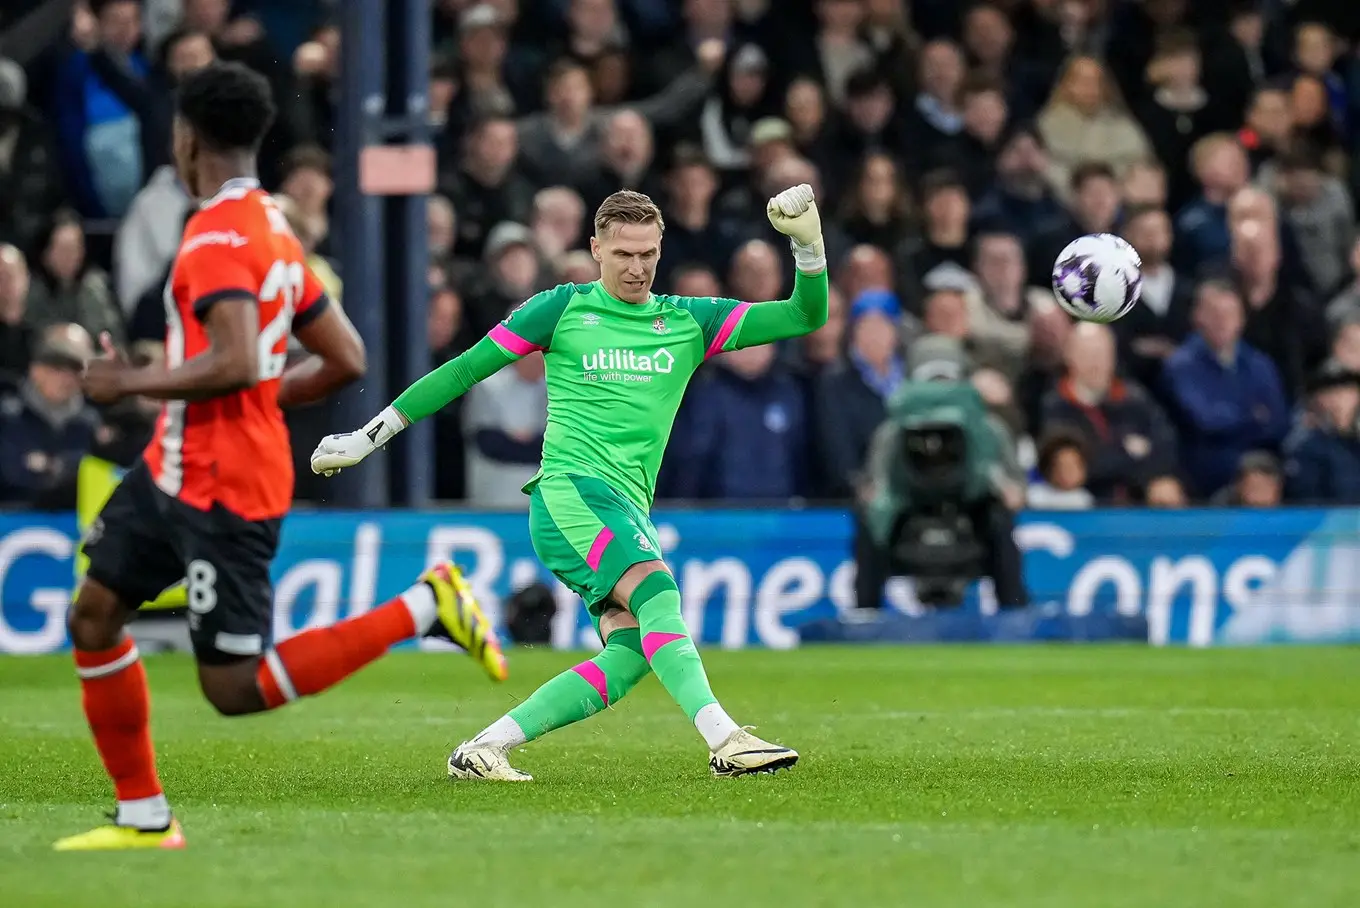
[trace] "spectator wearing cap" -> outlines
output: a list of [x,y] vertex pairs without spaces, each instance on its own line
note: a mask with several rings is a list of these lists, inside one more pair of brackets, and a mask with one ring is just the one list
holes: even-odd
[[1132,163],[1151,157],[1152,150],[1141,127],[1126,109],[1113,79],[1099,60],[1088,56],[1075,56],[1069,60],[1061,72],[1048,102],[1038,116],[1037,123],[1049,150],[1049,177],[1052,185],[1064,191],[1070,186],[1073,172],[1081,164],[1091,162],[1104,164],[1119,175]]
[[1126,211],[1123,235],[1133,246],[1142,260],[1142,290],[1134,309],[1112,325],[1120,342],[1120,357],[1130,376],[1155,393],[1161,390],[1163,365],[1190,333],[1194,294],[1191,282],[1176,272],[1169,262],[1172,241],[1171,222],[1166,212],[1158,207],[1137,207]]
[[518,133],[512,120],[501,116],[491,116],[474,124],[463,138],[460,157],[453,172],[441,174],[440,191],[449,197],[458,213],[458,238],[454,248],[455,255],[471,259],[480,259],[486,244],[488,230],[502,222],[525,223],[530,216],[535,189],[518,168]]
[[64,180],[79,211],[87,217],[122,217],[148,173],[143,156],[143,123],[135,108],[99,75],[92,58],[96,53],[111,56],[140,80],[145,80],[151,68],[138,49],[141,39],[140,4],[137,0],[100,0],[90,5],[96,19],[95,30],[87,46],[72,48],[58,66],[53,93],[51,115],[57,131]]
[[675,433],[668,453],[671,494],[686,500],[771,501],[806,496],[808,489],[809,426],[802,389],[790,372],[777,361],[776,347],[769,344],[724,353],[715,359],[716,369],[687,392],[680,430]]
[[1208,498],[1232,481],[1242,454],[1255,449],[1276,449],[1288,429],[1289,412],[1279,371],[1268,356],[1241,340],[1244,320],[1242,299],[1234,286],[1224,281],[1204,281],[1197,290],[1194,317],[1196,332],[1165,363],[1167,390],[1181,433],[1181,458],[1196,495]]
[[738,181],[719,196],[718,209],[723,217],[739,220],[751,220],[758,212],[762,212],[769,197],[764,191],[772,168],[780,161],[796,156],[793,130],[788,122],[778,117],[766,117],[756,122],[752,127],[749,140],[750,152],[750,165],[745,179]]
[[717,88],[704,104],[699,116],[699,132],[704,153],[719,171],[724,173],[745,171],[750,165],[750,139],[753,126],[763,118],[778,114],[769,73],[769,62],[765,53],[757,44],[746,44],[728,59],[725,73],[720,76]]
[[27,371],[32,351],[33,331],[25,316],[30,277],[26,261],[19,249],[9,244],[0,244],[0,389],[14,387]]
[[1041,135],[1031,126],[1022,125],[1013,129],[1002,144],[996,166],[996,183],[974,206],[972,216],[974,229],[1000,230],[1014,233],[1023,240],[1031,273],[1045,273],[1069,238],[1072,219],[1051,188],[1048,175],[1049,156]]
[[667,178],[664,196],[666,225],[664,244],[666,250],[657,267],[657,282],[666,290],[678,267],[701,264],[716,273],[725,270],[734,249],[740,244],[741,236],[736,223],[728,218],[720,217],[715,210],[715,199],[721,184],[713,167],[697,148],[685,146],[677,150]]
[[1101,502],[1125,504],[1133,500],[1137,487],[1170,470],[1176,457],[1175,433],[1164,412],[1139,386],[1116,376],[1116,340],[1108,326],[1082,322],[1071,332],[1066,349],[1066,374],[1043,402],[1042,427],[1069,426],[1081,432],[1090,452],[1090,475],[1086,486]]
[[470,324],[478,336],[487,332],[511,309],[549,284],[550,276],[545,269],[531,229],[521,223],[503,222],[492,229],[488,236],[482,260],[484,269],[479,281],[471,288],[467,316]]
[[886,402],[905,379],[899,330],[901,307],[897,296],[888,289],[866,290],[854,298],[844,322],[848,342],[845,360],[827,370],[815,381],[812,397],[818,461],[823,481],[819,493],[828,497],[844,499],[855,494],[872,436],[885,417]]
[[26,377],[15,392],[0,398],[0,501],[41,509],[67,509],[74,506],[74,484],[79,461],[93,446],[99,421],[94,411],[86,403],[81,390],[81,374],[94,349],[88,334],[76,325],[54,325],[44,332]]
[[0,148],[5,150],[0,156],[0,243],[11,243],[23,249],[31,248],[45,224],[62,204],[61,177],[52,138],[45,125],[26,103],[27,85],[24,70],[12,60],[0,59]]
[[509,65],[509,25],[496,6],[489,3],[475,3],[463,7],[457,22],[457,44],[456,49],[458,93],[450,106],[446,130],[456,140],[468,124],[489,117],[512,117],[517,113],[536,109],[542,101],[543,83],[537,70],[521,71]]
[[1286,497],[1291,503],[1336,506],[1360,506],[1360,439],[1357,435],[1357,417],[1360,413],[1360,376],[1334,361],[1328,361],[1310,379],[1308,386],[1310,419],[1301,423],[1285,444]]
[[1214,495],[1209,504],[1216,507],[1249,508],[1278,508],[1283,501],[1284,475],[1279,459],[1269,451],[1252,451],[1245,453],[1239,462],[1237,474],[1234,482]]
[[80,220],[71,213],[58,213],[41,239],[41,250],[30,291],[27,318],[38,332],[53,324],[73,323],[83,327],[93,338],[108,334],[116,346],[125,348],[126,336],[124,316],[113,295],[112,283],[107,273],[89,261],[86,253],[85,234]]

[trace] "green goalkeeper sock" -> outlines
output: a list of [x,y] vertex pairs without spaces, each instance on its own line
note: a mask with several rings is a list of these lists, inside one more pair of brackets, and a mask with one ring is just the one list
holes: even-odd
[[629,601],[629,608],[640,623],[643,653],[666,691],[694,723],[712,750],[722,743],[739,728],[722,709],[712,691],[701,660],[682,618],[680,593],[673,577],[665,571],[657,571],[648,575],[638,586]]
[[[527,699],[475,739],[479,741],[494,740],[512,747],[527,743],[551,731],[587,718],[623,697],[651,671],[642,651],[640,632],[635,628],[620,628],[611,633],[603,650],[593,658],[558,675],[541,686]],[[511,720],[513,727],[505,722]]]

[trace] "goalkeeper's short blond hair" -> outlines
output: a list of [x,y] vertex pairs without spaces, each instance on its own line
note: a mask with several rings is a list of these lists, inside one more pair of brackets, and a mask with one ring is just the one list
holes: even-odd
[[623,190],[614,193],[604,200],[596,212],[594,220],[595,233],[597,237],[604,237],[622,224],[648,224],[655,223],[660,231],[664,234],[665,225],[661,210],[649,196],[632,190]]

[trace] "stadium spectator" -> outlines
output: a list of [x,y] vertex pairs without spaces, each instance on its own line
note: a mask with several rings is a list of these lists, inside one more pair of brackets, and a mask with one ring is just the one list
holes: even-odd
[[467,437],[466,482],[469,504],[485,507],[518,510],[528,509],[528,500],[520,490],[538,470],[547,420],[547,397],[542,353],[535,353],[520,359],[476,386],[469,392],[464,410],[464,430]]
[[1326,310],[1326,321],[1333,330],[1339,325],[1353,316],[1360,315],[1360,235],[1351,246],[1349,262],[1349,273],[1353,276],[1349,285],[1336,294],[1328,304]]
[[681,424],[672,437],[672,491],[677,497],[690,500],[774,501],[807,495],[809,429],[802,391],[795,379],[777,361],[774,345],[763,345],[726,352],[716,359],[717,370],[689,390]]
[[961,108],[961,91],[966,70],[962,49],[950,39],[934,39],[921,49],[918,73],[919,91],[905,125],[911,138],[907,152],[913,171],[922,173],[947,161],[956,160],[959,149],[963,146],[963,118]]
[[1261,86],[1255,91],[1246,114],[1245,123],[1238,133],[1238,140],[1247,151],[1253,171],[1263,164],[1286,150],[1293,139],[1293,117],[1289,87],[1286,83],[1273,82]]
[[1008,233],[987,232],[977,235],[972,272],[976,279],[976,291],[969,297],[977,300],[970,305],[972,333],[980,341],[994,345],[1013,361],[1006,364],[1005,372],[1012,380],[1019,375],[1030,344],[1029,316],[1032,306],[1048,292],[1029,286],[1023,248],[1018,237]]
[[1184,166],[1194,145],[1207,134],[1234,129],[1240,119],[1239,114],[1213,101],[1202,83],[1202,57],[1198,37],[1191,31],[1172,31],[1161,38],[1147,70],[1150,93],[1134,109],[1158,159],[1175,176],[1168,192],[1168,202],[1173,209],[1190,201],[1195,188]]
[[1340,290],[1349,274],[1349,258],[1356,236],[1354,205],[1347,188],[1341,180],[1325,172],[1322,160],[1314,150],[1301,144],[1261,167],[1259,179],[1275,196],[1281,213],[1295,235],[1302,254],[1302,264],[1313,288],[1328,297]]
[[1284,478],[1280,461],[1275,455],[1267,451],[1250,451],[1242,456],[1234,482],[1214,495],[1209,504],[1219,507],[1265,508],[1279,507],[1283,500]]
[[1242,298],[1233,284],[1218,280],[1203,282],[1197,290],[1194,317],[1196,332],[1166,362],[1167,387],[1181,431],[1181,458],[1197,496],[1209,497],[1231,482],[1243,453],[1258,449],[1276,449],[1288,429],[1289,411],[1278,369],[1268,356],[1242,340],[1244,317]]
[[[441,454],[434,459],[434,494],[438,500],[460,500],[466,498],[466,473],[467,441],[463,436],[463,415],[468,401],[459,397],[432,418],[434,443]],[[431,354],[431,368],[437,368],[466,350],[476,341],[464,318],[462,297],[454,287],[443,285],[431,288],[426,324]]]
[[655,159],[655,139],[651,121],[636,109],[624,108],[613,112],[605,122],[601,153],[600,173],[586,189],[586,207],[592,215],[608,195],[620,188],[632,189],[656,198],[662,198],[664,189]]
[[1013,129],[1001,146],[996,165],[997,176],[995,184],[973,207],[972,220],[975,228],[998,230],[1014,233],[1022,239],[1033,274],[1050,270],[1052,262],[1070,237],[1071,218],[1051,188],[1049,181],[1049,157],[1040,134],[1031,127],[1022,125]]
[[694,297],[719,297],[723,295],[723,289],[717,275],[712,269],[700,264],[688,264],[681,266],[674,271],[672,281],[673,294]]
[[585,250],[577,250],[564,254],[559,263],[561,282],[584,284],[590,283],[600,278],[600,268],[599,263],[595,261],[590,252]]
[[1156,207],[1131,208],[1126,212],[1123,235],[1132,245],[1142,260],[1142,290],[1135,308],[1113,325],[1120,342],[1120,357],[1130,376],[1156,394],[1160,387],[1163,364],[1190,333],[1194,294],[1191,282],[1176,272],[1169,262],[1173,237],[1170,218],[1163,209]]
[[586,206],[578,193],[568,187],[558,186],[538,191],[535,197],[530,225],[538,251],[550,262],[557,262],[561,256],[567,252],[582,248],[588,237],[586,226]]
[[746,44],[728,59],[725,74],[702,107],[699,117],[699,129],[705,155],[721,172],[742,172],[750,166],[749,142],[752,125],[764,117],[778,114],[774,104],[768,56],[757,44]]
[[970,196],[978,197],[989,188],[995,177],[995,162],[1012,115],[1002,84],[975,79],[964,83],[961,102],[964,131],[957,153],[957,159],[948,165],[957,169]]
[[1227,224],[1228,219],[1227,206],[1230,199],[1247,184],[1250,172],[1245,152],[1234,137],[1227,133],[1214,133],[1197,142],[1191,151],[1191,169],[1200,189],[1199,193],[1176,214],[1173,262],[1179,272],[1196,276],[1204,265],[1226,255],[1230,245]]
[[666,228],[664,240],[665,253],[658,266],[658,283],[665,289],[675,277],[678,266],[701,265],[715,272],[725,271],[733,250],[739,245],[739,231],[732,221],[716,217],[714,203],[720,184],[712,166],[695,147],[688,146],[678,150],[666,180]]
[[1072,175],[1078,166],[1085,163],[1100,163],[1119,175],[1135,162],[1147,159],[1153,152],[1141,127],[1125,108],[1114,81],[1099,60],[1088,56],[1075,56],[1066,63],[1048,102],[1038,116],[1037,124],[1048,150],[1049,179],[1052,186],[1064,193],[1072,184]]
[[1113,170],[1108,165],[1098,162],[1089,162],[1078,165],[1072,172],[1069,205],[1076,225],[1071,238],[1084,234],[1116,232],[1121,218],[1121,192]]
[[1189,495],[1180,477],[1172,473],[1153,477],[1145,488],[1142,503],[1151,508],[1160,509],[1183,509],[1189,505]]
[[[904,120],[886,75],[873,67],[852,74],[847,83],[843,112],[837,117],[834,127],[837,153],[827,161],[829,171],[839,176],[836,182],[838,191],[844,180],[844,194],[854,196],[857,186],[852,175],[859,173],[866,164],[869,155],[901,155],[902,149],[910,147]],[[919,170],[934,163],[917,161],[914,166]]]
[[497,224],[508,221],[523,223],[531,213],[534,187],[517,168],[518,140],[514,122],[506,117],[492,115],[471,126],[462,142],[461,160],[456,161],[456,171],[441,176],[440,191],[451,199],[459,215],[458,240],[454,248],[455,255],[475,260],[481,258],[489,230]]
[[41,331],[54,324],[75,323],[96,338],[108,333],[116,346],[124,347],[127,341],[122,313],[115,299],[109,276],[101,269],[89,262],[86,255],[85,236],[80,219],[69,213],[58,213],[40,240],[41,250],[29,292],[27,318],[36,331]]
[[971,204],[968,189],[956,172],[942,169],[926,174],[921,183],[922,230],[920,236],[906,243],[900,254],[907,273],[906,280],[911,288],[906,302],[913,312],[920,313],[923,302],[923,290],[917,285],[921,277],[945,262],[968,268],[973,256],[970,227]]
[[1049,428],[1038,444],[1037,466],[1039,478],[1029,484],[1026,495],[1026,504],[1031,508],[1042,510],[1065,511],[1087,510],[1095,507],[1095,498],[1086,487],[1088,472],[1088,461],[1085,438],[1080,430],[1057,425]]
[[27,102],[27,80],[24,70],[12,60],[0,59],[0,243],[11,243],[22,249],[31,248],[45,224],[65,200],[61,191],[57,156],[49,129]]
[[329,219],[329,207],[335,186],[331,171],[332,162],[329,154],[321,147],[314,145],[304,145],[293,149],[285,156],[280,166],[280,191],[297,205],[300,217],[311,224],[311,230],[319,236],[323,248],[328,229],[323,229],[321,225]]
[[505,222],[493,228],[488,236],[483,257],[483,270],[469,292],[465,317],[478,336],[487,332],[512,309],[530,296],[550,285],[551,277],[545,270],[531,230],[521,223]]
[[1080,431],[1089,451],[1089,475],[1086,486],[1101,503],[1128,503],[1135,500],[1137,487],[1172,469],[1176,455],[1174,430],[1158,404],[1139,385],[1117,376],[1117,355],[1114,334],[1107,326],[1083,322],[1072,331],[1066,345],[1066,375],[1043,403],[1042,425],[1045,430],[1061,425]]
[[833,165],[837,137],[830,123],[827,101],[821,85],[813,79],[806,77],[797,77],[791,82],[786,92],[783,116],[790,128],[790,142],[794,151],[811,161],[823,172]]
[[94,349],[89,336],[79,325],[57,324],[46,328],[24,379],[15,391],[0,397],[0,502],[51,510],[73,509],[75,498],[74,482],[79,461],[92,447],[100,420],[81,394],[80,376]]
[[32,351],[34,332],[26,317],[26,306],[31,276],[25,258],[18,248],[9,244],[0,244],[0,389],[13,388],[27,371]]
[[117,299],[125,316],[131,318],[142,295],[153,288],[157,290],[179,247],[185,222],[191,211],[191,200],[172,165],[166,164],[157,168],[134,198],[126,216],[120,223],[115,234],[113,250]]
[[826,497],[850,498],[857,490],[872,436],[884,419],[886,403],[904,379],[899,330],[900,302],[889,289],[865,290],[855,298],[844,320],[849,349],[845,359],[824,371],[814,384],[812,411],[817,432],[815,445],[822,471],[818,491]]
[[104,55],[111,65],[126,68],[136,79],[145,80],[151,67],[138,48],[141,40],[141,8],[138,0],[97,0],[89,5],[95,19],[93,32],[72,31],[76,44],[67,51],[58,68],[51,109],[58,136],[64,179],[81,214],[91,217],[122,217],[148,173],[143,156],[143,131],[150,128],[127,99],[120,96],[99,72],[93,58]]
[[1360,440],[1357,436],[1357,416],[1360,411],[1360,376],[1335,361],[1328,361],[1308,382],[1308,402],[1311,419],[1301,423],[1285,444],[1286,464],[1286,495],[1290,502],[1300,504],[1323,504],[1334,507],[1360,504]]
[[774,246],[762,240],[751,240],[740,247],[733,256],[727,286],[733,298],[751,301],[780,299],[784,282],[782,258]]
[[846,197],[843,218],[848,239],[857,244],[871,244],[885,249],[896,250],[914,233],[913,212],[909,193],[897,163],[891,155],[885,152],[875,152],[866,156]]
[[1169,194],[1167,182],[1167,170],[1154,160],[1132,164],[1122,178],[1120,187],[1122,203],[1126,208],[1143,207],[1167,209]]

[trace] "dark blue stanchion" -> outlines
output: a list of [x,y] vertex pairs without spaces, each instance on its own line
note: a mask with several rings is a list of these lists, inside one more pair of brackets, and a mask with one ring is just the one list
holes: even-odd
[[[397,244],[388,261],[388,306],[401,307],[402,341],[392,340],[397,362],[393,381],[404,387],[424,375],[431,365],[427,321],[429,295],[427,273],[429,265],[425,194],[407,194],[392,197],[388,209],[388,227]],[[401,19],[392,23],[389,42],[390,66],[389,112],[395,140],[414,147],[430,147],[428,87],[431,37],[430,0],[396,0],[391,11]],[[433,425],[429,419],[409,427],[402,435],[394,491],[408,507],[426,507],[433,499],[435,457]]]
[[[341,86],[338,101],[335,151],[336,228],[343,272],[345,309],[367,346],[369,367],[367,377],[342,393],[336,407],[337,432],[360,427],[390,402],[387,366],[388,338],[383,281],[383,199],[361,192],[361,161],[365,147],[381,140],[385,97],[385,64],[386,0],[350,0],[340,5],[342,37]],[[328,503],[349,508],[379,508],[389,506],[387,457],[378,456],[333,477]]]

